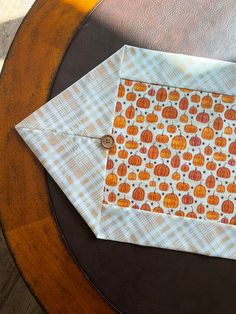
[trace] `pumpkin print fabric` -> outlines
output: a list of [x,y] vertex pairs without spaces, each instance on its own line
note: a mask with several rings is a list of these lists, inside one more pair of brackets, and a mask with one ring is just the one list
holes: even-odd
[[203,220],[211,220],[227,224],[236,224],[236,175],[235,171],[236,157],[236,108],[234,96],[210,93],[182,88],[177,88],[121,79],[118,92],[113,127],[113,133],[116,144],[109,150],[106,168],[106,174],[104,190],[104,203],[137,210],[142,210],[160,214],[167,214]]

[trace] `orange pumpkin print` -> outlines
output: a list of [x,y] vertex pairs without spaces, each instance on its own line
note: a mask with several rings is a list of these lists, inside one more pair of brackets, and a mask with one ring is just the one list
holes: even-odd
[[106,180],[106,184],[109,186],[116,186],[118,181],[118,179],[117,175],[113,173],[109,173],[108,175],[107,173]]
[[138,144],[139,144],[136,140],[135,142],[133,138],[132,140],[128,141],[125,143],[125,147],[128,149],[137,149],[138,148]]
[[235,96],[229,95],[222,95],[221,98],[222,101],[226,103],[234,103],[235,101]]
[[204,185],[200,184],[198,185],[196,185],[194,189],[194,193],[193,191],[195,197],[200,198],[205,198],[206,194],[206,187]]
[[140,185],[134,189],[132,194],[132,198],[137,201],[143,201],[145,196],[145,192],[143,188],[140,187]]
[[236,155],[236,139],[235,141],[230,143],[229,148],[229,153],[233,155]]
[[184,123],[184,124],[188,122],[189,118],[187,114],[185,113],[186,114],[182,114],[180,117],[180,122]]
[[123,85],[121,84],[119,84],[118,91],[118,96],[117,97],[119,98],[124,96],[125,94],[125,89]]
[[124,142],[124,138],[123,134],[122,135],[121,133],[117,136],[116,141],[118,144],[123,144]]
[[204,124],[209,122],[210,118],[209,114],[204,110],[201,112],[197,113],[196,117],[196,121]]
[[162,134],[158,134],[156,137],[156,141],[160,143],[168,143],[169,139],[169,136],[165,134],[164,135],[164,131]]
[[[128,155],[128,151],[124,149],[120,150],[118,152],[118,157],[121,159],[127,159]],[[114,166],[114,162],[112,160],[112,162]]]
[[161,208],[160,205],[159,205],[155,207],[154,207],[152,211],[155,213],[164,213],[162,206]]
[[135,91],[144,92],[147,90],[147,84],[141,82],[138,82],[134,83],[134,89]]
[[176,90],[170,91],[169,96],[168,95],[169,100],[174,101],[178,101],[180,97],[180,96],[179,92],[175,89]]
[[192,206],[192,211],[187,213],[186,217],[189,218],[196,219],[197,218],[197,214],[193,211],[193,207]]
[[153,112],[155,111],[152,112],[147,114],[146,119],[146,121],[150,123],[154,123],[158,121],[158,116]]
[[154,166],[154,164],[150,161],[146,163],[145,166],[147,168],[152,169]]
[[236,119],[236,109],[232,108],[234,107],[233,105],[231,108],[226,110],[224,114],[224,116],[226,119],[235,121]]
[[201,101],[201,104],[202,108],[206,109],[210,109],[211,108],[213,104],[213,100],[211,96],[209,95],[207,95],[203,97]]
[[128,193],[130,190],[130,184],[125,182],[118,185],[120,186],[118,188],[119,192],[124,193]]
[[222,182],[221,184],[217,185],[216,190],[218,193],[224,193],[225,191],[226,190],[224,185],[223,184]]
[[191,152],[187,151],[185,152],[183,152],[182,157],[183,161],[184,160],[190,161],[191,160],[193,156]]
[[140,166],[142,163],[142,157],[138,155],[135,153],[135,154],[130,156],[128,160],[128,164],[132,165],[133,166]]
[[224,112],[225,107],[224,106],[222,103],[216,103],[214,107],[214,111],[217,112],[221,112],[219,113]]
[[140,141],[146,143],[151,143],[153,138],[153,134],[152,131],[151,131],[147,129],[143,131],[142,132],[140,137]]
[[213,209],[214,210],[211,210],[207,211],[206,216],[207,219],[210,220],[219,220],[220,216],[219,212],[218,212]]
[[171,147],[176,150],[184,150],[186,148],[187,142],[185,137],[180,133],[179,135],[174,136],[171,143]]
[[189,112],[191,115],[195,115],[198,111],[196,106],[194,105],[189,108]]
[[159,185],[159,190],[162,191],[168,191],[169,187],[169,184],[164,181],[165,182],[161,182]]
[[138,98],[138,99],[136,103],[137,108],[139,108],[146,109],[150,107],[150,100],[146,97],[145,96]]
[[154,143],[148,150],[148,154],[147,154],[150,159],[157,159],[157,158],[159,154],[159,152],[157,147]]
[[121,115],[121,112],[119,115],[115,117],[114,124],[115,127],[118,128],[125,128],[126,124],[126,120],[124,116]]
[[161,199],[161,195],[160,194],[155,191],[157,190],[152,191],[154,192],[149,192],[147,196],[150,201],[159,201]]
[[222,95],[216,92],[210,93],[183,88],[177,88],[125,79],[120,79],[115,107],[112,135],[113,134],[116,144],[108,150],[104,188],[104,204],[112,206],[124,207],[128,209],[151,212],[156,215],[166,214],[191,219],[213,220],[220,223],[236,225],[236,214],[235,210],[236,198],[236,109],[235,96],[229,95]]
[[131,104],[132,105],[128,106],[125,112],[125,115],[127,119],[133,119],[135,115],[135,107]]
[[176,133],[177,129],[176,124],[175,126],[172,122],[172,124],[167,126],[167,132],[170,133]]
[[180,191],[189,191],[190,187],[191,186],[187,183],[183,182],[178,182],[176,185],[177,190]]
[[147,211],[151,211],[151,207],[150,206],[147,202],[147,201],[139,208],[142,210]]
[[178,168],[180,166],[181,160],[179,155],[177,154],[175,154],[171,159],[171,166],[174,168]]
[[132,181],[135,180],[136,180],[137,176],[135,172],[134,171],[129,173],[128,174],[128,180]]
[[179,199],[177,195],[172,191],[172,192],[165,195],[164,200],[164,206],[167,208],[177,208],[179,205]]
[[213,123],[213,128],[216,130],[222,130],[223,128],[224,123],[222,118],[220,117],[222,116],[220,116],[216,118]]
[[192,94],[190,98],[192,103],[199,103],[201,99],[199,95],[196,93],[198,92],[194,93],[193,96]]
[[191,124],[186,124],[184,127],[184,131],[187,133],[193,133],[193,134],[197,133],[198,129],[198,128],[197,126],[192,124],[192,121]]
[[133,135],[131,136],[137,135],[139,130],[138,126],[134,125],[134,122],[133,124],[128,126],[127,129],[127,134],[129,135]]
[[176,216],[183,217],[185,216],[185,214],[183,210],[180,209],[176,211],[175,214]]
[[129,101],[135,101],[137,97],[137,95],[133,92],[129,92],[128,94],[127,92],[126,99]]
[[116,103],[115,112],[120,112],[122,110],[122,106],[121,102],[117,101]]
[[215,186],[216,182],[215,178],[213,174],[209,175],[206,179],[205,184],[208,189],[213,189]]
[[162,102],[166,101],[167,97],[167,90],[165,88],[161,87],[157,90],[156,96],[156,100]]
[[176,119],[178,115],[178,112],[176,108],[172,106],[174,105],[170,104],[170,106],[165,106],[163,110],[162,111],[162,117],[168,119]]
[[125,198],[119,199],[118,198],[117,204],[118,206],[123,207],[129,207],[130,205],[130,200],[129,200],[124,197]]
[[180,100],[179,105],[179,109],[182,110],[186,111],[188,109],[189,101],[187,97],[185,96]]
[[154,175],[158,176],[159,177],[167,177],[169,175],[170,171],[169,167],[168,166],[164,164],[164,162],[161,164],[159,164],[155,166],[154,171]]
[[109,193],[108,198],[108,202],[112,202],[112,203],[116,201],[116,195],[113,191]]

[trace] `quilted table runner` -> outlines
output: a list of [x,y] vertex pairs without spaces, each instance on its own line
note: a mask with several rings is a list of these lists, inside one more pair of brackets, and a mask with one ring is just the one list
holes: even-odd
[[236,64],[222,61],[148,50],[129,46],[126,45],[71,86],[20,122],[15,128],[59,186],[94,233],[97,238],[132,243],[140,245],[165,248],[227,258],[236,259],[236,94]]

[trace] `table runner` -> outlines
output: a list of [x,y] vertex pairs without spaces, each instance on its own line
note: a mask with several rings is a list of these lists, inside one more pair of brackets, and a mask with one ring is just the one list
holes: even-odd
[[[236,255],[235,240],[235,199],[236,195],[235,174],[235,158],[236,150],[235,131],[236,111],[234,106],[236,90],[234,82],[236,77],[236,67],[233,63],[154,51],[129,46],[125,46],[59,95],[47,103],[17,125],[17,130],[87,223],[98,238],[132,243],[142,245],[166,248],[235,259]],[[101,145],[101,137],[107,134],[112,134],[116,144],[108,150]]]

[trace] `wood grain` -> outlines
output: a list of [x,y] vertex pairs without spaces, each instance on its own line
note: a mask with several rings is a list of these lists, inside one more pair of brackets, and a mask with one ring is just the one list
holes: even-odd
[[17,274],[14,286],[11,289],[11,291],[3,305],[3,307],[0,311],[3,314],[17,313],[18,314],[43,314],[45,313],[39,306],[34,299],[30,292],[25,286],[25,284],[19,273],[17,273]]
[[0,227],[0,313],[5,314],[10,313],[25,314],[30,313],[39,314],[43,314],[44,312],[39,306],[27,287],[26,286],[19,272],[16,268],[16,266],[9,252],[5,241]]
[[20,27],[6,60],[0,80],[1,122],[0,142],[1,148],[0,177],[0,208],[1,220],[6,238],[18,265],[24,277],[31,288],[48,312],[75,313],[112,313],[111,308],[95,289],[91,285],[75,264],[64,245],[51,214],[43,169],[39,163],[14,130],[14,125],[38,108],[46,101],[56,71],[66,49],[79,25],[91,10],[98,4],[98,0],[89,0],[85,1],[69,0],[60,1],[56,0],[38,0],[34,5]]

